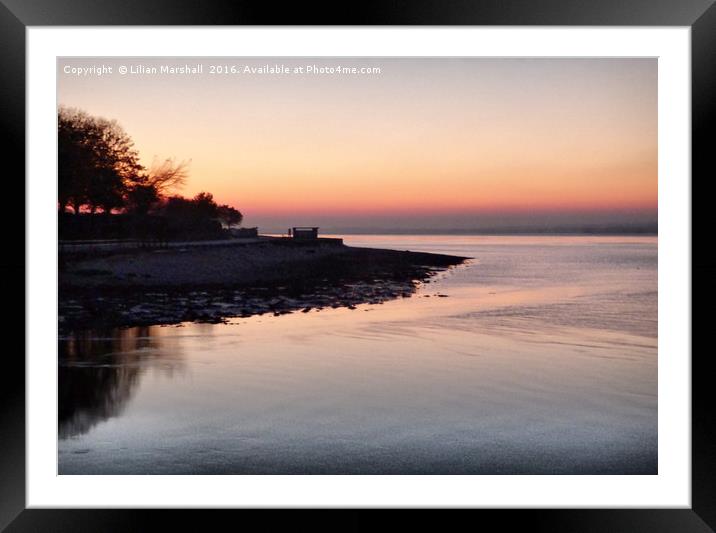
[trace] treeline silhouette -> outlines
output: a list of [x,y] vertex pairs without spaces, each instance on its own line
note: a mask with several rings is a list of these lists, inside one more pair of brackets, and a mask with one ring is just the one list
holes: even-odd
[[227,234],[226,230],[241,224],[243,217],[240,211],[231,206],[217,204],[211,193],[203,192],[190,199],[171,192],[183,186],[188,176],[188,161],[157,160],[147,169],[139,161],[139,156],[131,138],[116,121],[94,116],[78,109],[61,106],[58,111],[58,202],[60,239],[114,239],[131,238],[168,240],[217,238]]

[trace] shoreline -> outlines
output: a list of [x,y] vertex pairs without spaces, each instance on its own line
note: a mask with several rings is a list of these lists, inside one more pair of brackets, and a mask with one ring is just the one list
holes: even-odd
[[392,299],[410,297],[421,283],[428,283],[434,275],[463,263],[470,258],[431,253],[352,247],[329,241],[297,242],[270,239],[233,245],[126,251],[95,257],[63,258],[59,274],[59,328],[61,334],[85,329],[178,324],[182,322],[222,323],[234,318],[271,313],[275,315],[341,307],[353,308],[364,303],[379,304]]

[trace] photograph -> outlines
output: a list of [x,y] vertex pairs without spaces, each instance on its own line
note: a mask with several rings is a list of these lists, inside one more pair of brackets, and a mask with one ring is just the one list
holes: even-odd
[[56,57],[57,176],[45,186],[57,188],[57,474],[76,475],[658,475],[658,72],[658,57],[173,57]]

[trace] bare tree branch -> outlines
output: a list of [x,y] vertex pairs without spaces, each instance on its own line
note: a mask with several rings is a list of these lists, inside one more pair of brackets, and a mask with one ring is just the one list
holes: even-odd
[[146,179],[146,184],[154,187],[159,194],[166,195],[169,190],[181,188],[184,185],[188,176],[188,168],[191,160],[185,160],[178,162],[171,158],[168,158],[160,162],[155,158],[148,172]]

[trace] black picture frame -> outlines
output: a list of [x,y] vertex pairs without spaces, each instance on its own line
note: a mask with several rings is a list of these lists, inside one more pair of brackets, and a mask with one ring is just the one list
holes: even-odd
[[[709,140],[716,137],[716,7],[711,0],[498,0],[478,1],[400,0],[329,5],[298,3],[282,5],[252,0],[189,1],[185,0],[0,0],[0,117],[4,165],[4,189],[9,195],[1,215],[5,250],[0,259],[0,282],[11,312],[5,320],[7,333],[25,331],[25,314],[14,311],[26,305],[19,279],[25,279],[25,233],[19,231],[20,221],[32,215],[24,202],[25,149],[25,29],[30,26],[140,25],[412,25],[687,26],[691,28],[692,92],[692,503],[691,509],[588,509],[474,510],[449,514],[417,512],[399,518],[401,524],[441,525],[466,518],[473,524],[497,523],[502,531],[526,528],[538,531],[618,531],[683,532],[716,530],[716,423],[711,374],[707,371],[711,350],[696,347],[707,332],[709,316],[696,310],[714,299],[716,256],[708,240],[711,218],[706,187],[714,173]],[[24,336],[16,349],[5,343],[3,368],[0,372],[0,444],[0,530],[14,531],[132,531],[149,529],[149,521],[180,529],[208,529],[207,524],[216,520],[257,517],[273,530],[274,521],[295,528],[327,526],[339,530],[386,524],[386,511],[322,512],[284,511],[266,519],[264,511],[114,510],[25,509],[25,366],[21,353],[25,349]]]

